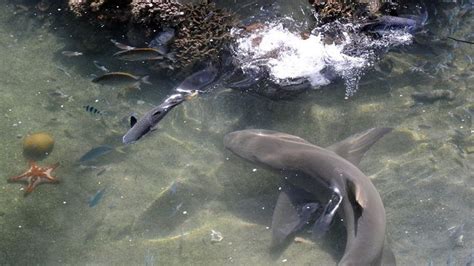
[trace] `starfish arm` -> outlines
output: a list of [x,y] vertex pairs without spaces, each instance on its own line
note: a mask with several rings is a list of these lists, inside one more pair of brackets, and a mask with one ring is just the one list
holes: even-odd
[[9,177],[7,180],[9,182],[26,181],[27,181],[30,171],[29,170],[20,175],[16,176]]
[[33,191],[41,182],[41,178],[37,177],[32,177],[29,181],[27,186],[25,190],[25,196]]

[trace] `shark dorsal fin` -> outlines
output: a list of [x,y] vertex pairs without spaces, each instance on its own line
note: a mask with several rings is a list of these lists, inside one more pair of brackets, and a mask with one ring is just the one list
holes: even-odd
[[130,118],[130,126],[131,128],[137,123],[137,119],[133,114]]
[[351,162],[353,164],[357,166],[368,149],[382,137],[386,134],[390,132],[393,128],[372,128],[365,131],[351,136],[343,140],[328,147],[327,149],[333,151],[340,156]]

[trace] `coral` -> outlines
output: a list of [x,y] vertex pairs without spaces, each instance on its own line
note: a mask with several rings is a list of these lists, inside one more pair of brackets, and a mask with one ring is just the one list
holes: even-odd
[[[231,39],[230,30],[237,22],[233,13],[217,8],[211,1],[202,1],[195,3],[188,1],[184,4],[174,0],[69,0],[69,7],[77,16],[85,18],[92,24],[100,25],[112,29],[120,26],[120,31],[125,32],[129,43],[135,46],[146,46],[158,31],[168,27],[176,29],[176,35],[173,41],[167,45],[170,51],[174,56],[154,67],[159,69],[164,68],[180,69],[189,67],[198,62],[217,58],[219,53]],[[128,26],[123,27],[124,23]]]
[[182,21],[177,28],[177,35],[173,45],[176,52],[176,56],[177,62],[176,67],[185,67],[199,61],[206,59],[211,59],[216,58],[225,45],[233,39],[230,33],[231,28],[236,24],[235,16],[231,13],[217,8],[213,3],[202,2],[194,5],[185,5],[183,10],[187,19]]
[[177,25],[185,19],[185,13],[183,10],[183,5],[177,1],[173,0],[156,0],[152,1],[140,0],[133,0],[131,4],[131,11],[135,22],[150,25],[164,25],[168,26],[173,27]]
[[45,158],[52,152],[54,145],[54,140],[51,135],[47,133],[41,132],[42,133],[37,133],[29,135],[23,140],[23,153],[26,158],[30,160],[41,160]]
[[88,19],[91,24],[95,24],[104,25],[110,27],[117,26],[118,23],[123,23],[129,21],[131,16],[129,8],[130,0],[69,0],[68,5],[69,9],[78,17],[84,17]]
[[[194,4],[189,3],[183,4],[173,0],[152,1],[134,0],[131,5],[134,22],[142,24],[155,31],[159,28],[172,27],[176,29],[176,36],[173,42],[169,45],[170,50],[174,53],[176,61],[169,60],[168,64],[173,68],[185,68],[191,66],[200,61],[217,58],[219,53],[231,39],[230,30],[236,24],[236,20],[233,14],[218,8],[214,4],[204,0]],[[159,69],[163,64],[155,66]]]
[[350,21],[358,19],[365,18],[372,16],[378,11],[379,6],[377,1],[334,1],[336,0],[329,1],[309,0],[310,4],[315,8],[315,10],[318,14],[318,24],[321,25],[329,23],[338,20],[344,22]]

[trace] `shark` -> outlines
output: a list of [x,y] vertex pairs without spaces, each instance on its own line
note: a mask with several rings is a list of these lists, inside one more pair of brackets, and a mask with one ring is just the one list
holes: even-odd
[[171,110],[185,101],[193,98],[199,94],[204,92],[205,87],[208,86],[216,79],[218,72],[217,68],[211,65],[189,76],[177,86],[167,98],[160,104],[150,109],[144,116],[139,119],[135,116],[130,116],[130,128],[123,136],[121,141],[125,144],[129,144],[137,141],[150,132],[154,131],[159,123]]
[[396,265],[394,254],[385,242],[386,218],[385,210],[381,197],[370,179],[357,167],[363,156],[374,143],[392,130],[392,128],[372,128],[325,148],[312,144],[297,136],[275,131],[259,129],[249,129],[228,133],[224,138],[224,147],[245,160],[258,164],[276,171],[284,175],[284,182],[275,207],[272,218],[272,239],[271,248],[276,249],[289,243],[296,233],[306,226],[313,223],[312,233],[315,238],[320,238],[329,228],[336,214],[343,220],[346,230],[346,244],[344,254],[337,265]]

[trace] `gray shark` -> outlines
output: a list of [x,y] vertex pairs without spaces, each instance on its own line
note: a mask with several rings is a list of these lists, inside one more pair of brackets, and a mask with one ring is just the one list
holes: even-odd
[[139,120],[133,115],[130,119],[130,125],[131,127],[122,138],[122,142],[125,144],[129,144],[138,140],[148,133],[154,130],[156,126],[165,116],[169,111],[181,103],[185,101],[185,96],[179,93],[170,96],[161,104],[155,107],[150,110],[141,118]]
[[137,141],[145,135],[155,129],[157,125],[166,115],[169,111],[186,100],[192,98],[215,80],[217,76],[217,69],[213,66],[209,66],[204,69],[197,72],[189,76],[173,90],[172,94],[167,97],[161,104],[148,111],[139,121],[135,116],[131,116],[130,121],[130,128],[123,137],[121,141],[125,144],[128,144]]
[[226,135],[224,139],[225,147],[246,160],[263,165],[284,174],[285,178],[285,183],[276,204],[272,220],[272,248],[283,244],[305,225],[314,221],[313,234],[320,237],[328,229],[336,212],[345,223],[347,237],[345,251],[338,265],[395,265],[395,258],[388,246],[384,245],[386,221],[385,210],[380,195],[368,177],[359,170],[357,166],[365,152],[379,139],[389,132],[392,128],[373,128],[348,138],[327,148],[316,146],[299,137],[274,131],[253,129],[232,132]]

